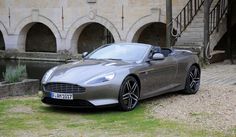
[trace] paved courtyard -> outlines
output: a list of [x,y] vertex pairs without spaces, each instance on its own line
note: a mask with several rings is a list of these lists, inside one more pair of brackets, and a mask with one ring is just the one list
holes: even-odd
[[223,132],[228,133],[233,136],[236,135],[236,65],[232,65],[228,63],[219,63],[217,64],[212,64],[202,69],[201,81],[201,85],[200,89],[198,93],[194,95],[185,95],[177,93],[173,93],[165,95],[152,99],[149,106],[152,114],[158,118],[172,120],[186,123],[199,128],[205,128]]
[[202,69],[202,79],[201,83],[204,85],[223,85],[221,86],[228,85],[235,85],[236,87],[236,65],[232,65],[227,62],[225,63],[218,63],[209,65],[206,69]]

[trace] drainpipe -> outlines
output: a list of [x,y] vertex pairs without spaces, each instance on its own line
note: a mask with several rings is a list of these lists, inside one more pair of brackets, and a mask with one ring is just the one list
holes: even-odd
[[166,0],[166,47],[170,48],[172,45],[171,46],[172,42],[172,37],[171,33],[172,27],[172,0]]
[[209,0],[205,0],[204,3],[204,41],[203,45],[204,43],[203,56],[204,60],[207,64],[208,61],[207,56],[208,51],[207,50],[207,46],[210,46],[208,45],[209,43],[209,38],[210,40],[209,33],[209,16],[210,8],[210,4]]

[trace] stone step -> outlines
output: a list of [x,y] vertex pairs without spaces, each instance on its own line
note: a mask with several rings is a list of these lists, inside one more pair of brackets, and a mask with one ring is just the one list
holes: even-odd
[[191,51],[198,55],[199,55],[202,49],[202,47],[200,43],[185,43],[180,45],[176,44],[173,48],[178,49],[190,50]]
[[192,32],[186,32],[181,35],[181,37],[186,38],[186,37],[193,38],[203,38],[204,37],[203,33],[194,31],[190,31]]
[[196,28],[188,28],[184,31],[187,33],[188,32],[203,32],[203,28],[198,28],[200,27]]
[[[185,43],[203,43],[203,39],[191,38],[192,39],[188,38],[186,38],[184,39],[178,40],[176,44],[179,45],[180,45],[184,44],[185,46]],[[193,42],[193,41],[194,41],[195,42]]]

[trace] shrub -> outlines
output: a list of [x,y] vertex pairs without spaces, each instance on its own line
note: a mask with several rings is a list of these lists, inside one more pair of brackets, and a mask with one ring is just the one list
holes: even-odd
[[4,79],[7,83],[11,83],[18,82],[24,79],[25,77],[26,79],[26,66],[24,65],[19,65],[21,64],[17,65],[17,67],[8,67],[7,66],[6,71],[7,72],[3,73],[3,77]]

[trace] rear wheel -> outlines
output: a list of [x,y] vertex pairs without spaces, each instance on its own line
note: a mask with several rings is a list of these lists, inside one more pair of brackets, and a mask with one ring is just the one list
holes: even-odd
[[125,111],[129,111],[133,109],[137,106],[139,97],[139,93],[140,89],[138,82],[134,77],[130,76],[129,76],[127,77],[126,77],[121,86],[119,96],[119,103],[120,109],[121,109]]
[[194,65],[190,67],[189,71],[187,76],[186,83],[184,91],[184,93],[189,94],[194,94],[199,90],[200,84],[200,69],[196,66]]

